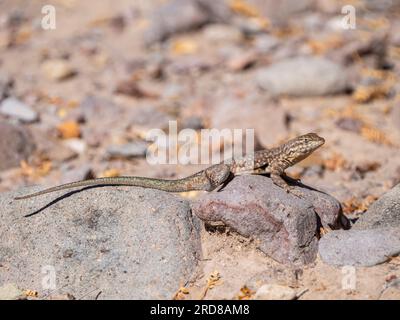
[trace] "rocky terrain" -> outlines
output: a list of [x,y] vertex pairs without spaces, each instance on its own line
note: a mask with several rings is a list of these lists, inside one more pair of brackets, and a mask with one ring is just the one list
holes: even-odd
[[[400,36],[400,1],[258,0],[128,0],[98,1],[54,0],[56,29],[43,28],[45,1],[0,1],[0,299],[400,299]],[[275,186],[267,176],[238,176],[217,192],[192,192],[176,194],[135,187],[107,187],[61,192],[15,202],[14,197],[50,186],[88,178],[133,175],[171,179],[183,177],[205,168],[206,164],[151,164],[146,155],[153,146],[146,137],[150,129],[171,130],[169,121],[177,121],[178,130],[191,128],[199,135],[202,129],[254,129],[256,149],[272,148],[301,133],[316,132],[326,140],[325,144],[308,158],[286,171],[304,195],[299,198]],[[355,11],[356,19],[346,19],[349,4]],[[210,151],[220,153],[225,149],[222,143]]]

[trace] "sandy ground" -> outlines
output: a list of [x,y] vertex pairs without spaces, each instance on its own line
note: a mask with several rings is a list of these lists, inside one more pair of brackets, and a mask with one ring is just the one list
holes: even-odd
[[[81,102],[88,94],[107,99],[122,106],[123,110],[140,109],[152,105],[172,116],[178,108],[178,117],[199,116],[207,123],[211,122],[212,111],[227,97],[243,103],[243,112],[251,112],[252,104],[276,104],[289,116],[289,126],[284,134],[269,127],[264,131],[271,143],[268,147],[300,133],[316,131],[327,140],[326,145],[308,160],[288,172],[294,176],[300,177],[304,183],[326,190],[341,201],[346,213],[351,219],[363,213],[371,202],[400,181],[399,125],[392,117],[394,108],[399,107],[397,96],[374,99],[367,103],[358,103],[350,94],[313,98],[283,98],[271,100],[255,87],[254,79],[259,66],[237,72],[221,67],[216,67],[207,72],[198,74],[172,74],[163,80],[156,80],[147,75],[135,74],[142,87],[161,95],[158,99],[130,97],[114,94],[116,83],[132,75],[126,65],[159,54],[178,63],[189,57],[173,51],[173,43],[168,43],[161,49],[148,49],[143,46],[142,35],[149,23],[148,14],[165,1],[131,1],[127,0],[85,1],[63,0],[53,1],[57,9],[57,29],[48,32],[36,27],[40,20],[40,8],[49,1],[21,1],[0,1],[1,18],[17,11],[23,12],[27,20],[19,30],[19,44],[7,48],[8,29],[3,26],[0,30],[0,67],[15,79],[15,93],[26,101],[34,101],[34,109],[42,115],[40,122],[26,125],[39,141],[54,140],[57,146],[64,143],[57,135],[56,126],[65,120],[60,114],[60,109],[69,109],[64,106],[71,102]],[[264,274],[273,275],[270,281],[294,288],[301,299],[400,299],[400,289],[385,287],[388,282],[400,275],[400,259],[396,258],[375,267],[350,270],[328,266],[319,260],[301,270],[292,269],[273,261],[258,250],[255,242],[225,230],[202,231],[203,257],[201,275],[194,283],[187,285],[189,292],[184,298],[195,299],[203,295],[207,278],[216,270],[222,279],[216,286],[206,292],[204,299],[238,299],[250,278]],[[134,134],[121,125],[121,119],[115,117],[111,128],[104,128],[107,134],[98,147],[88,147],[86,152],[70,160],[53,161],[53,166],[43,175],[29,175],[17,166],[1,173],[0,191],[13,190],[28,184],[55,185],[63,178],[63,162],[75,169],[88,163],[97,176],[112,168],[122,175],[139,175],[170,178],[184,176],[199,170],[199,166],[168,165],[156,167],[149,165],[145,159],[105,159],[104,151],[107,144],[128,141]],[[77,70],[77,75],[60,82],[47,79],[40,65],[48,58],[58,58],[68,56],[67,63]],[[182,35],[173,36],[173,41],[189,39],[198,45],[192,56],[212,61],[220,59],[221,46],[208,46],[201,29]],[[339,129],[336,122],[342,117],[352,117],[359,114],[371,130],[356,133]],[[110,20],[119,15],[126,17],[126,26],[121,30],[110,26]],[[367,170],[362,178],[354,177],[360,172],[358,168],[377,162],[376,169]],[[347,275],[353,271],[356,279],[355,288],[346,288]],[[323,164],[323,174],[307,174],[307,168]],[[398,47],[392,45],[389,55],[391,61],[398,61]],[[228,50],[247,48],[249,43],[226,44]],[[41,161],[37,153],[28,164],[34,168]],[[362,61],[353,64],[356,70],[371,67]],[[400,29],[392,17],[392,34]],[[307,33],[305,39],[299,36],[299,41],[306,43],[313,35]],[[42,97],[58,98],[58,102],[52,103]],[[398,77],[400,67],[396,64],[393,72]],[[97,48],[93,54],[84,53],[92,47]],[[378,23],[381,16],[377,15],[370,20]],[[262,128],[262,119],[258,119],[258,126]]]

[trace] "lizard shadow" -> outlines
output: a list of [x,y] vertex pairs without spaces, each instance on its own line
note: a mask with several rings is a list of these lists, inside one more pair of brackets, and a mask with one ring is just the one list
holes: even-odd
[[64,199],[68,198],[73,195],[89,189],[98,188],[102,187],[113,186],[113,185],[109,184],[111,185],[97,185],[89,186],[76,190],[71,191],[60,196],[56,198],[40,208],[31,213],[24,215],[25,218],[33,216],[40,213],[46,209],[59,202],[63,200]]

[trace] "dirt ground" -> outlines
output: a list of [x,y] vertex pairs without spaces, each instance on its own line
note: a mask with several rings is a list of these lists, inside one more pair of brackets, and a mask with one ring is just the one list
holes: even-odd
[[[208,24],[196,29],[174,34],[166,42],[149,47],[144,46],[143,35],[151,25],[151,13],[167,0],[115,0],[93,1],[59,0],[51,1],[57,10],[56,30],[40,29],[41,8],[50,1],[0,1],[0,71],[14,78],[13,94],[31,106],[41,116],[38,121],[22,125],[31,131],[37,145],[35,153],[19,166],[0,172],[0,192],[14,190],[26,185],[36,184],[50,186],[70,178],[81,178],[79,168],[89,166],[92,176],[135,175],[166,178],[182,177],[199,170],[199,165],[174,165],[152,166],[142,157],[133,158],[107,157],[107,146],[141,139],[145,131],[158,125],[157,119],[200,120],[204,127],[224,126],[233,127],[242,120],[256,128],[256,138],[263,147],[270,147],[302,133],[316,132],[325,138],[326,144],[308,159],[288,170],[288,174],[311,186],[326,191],[339,200],[346,215],[353,220],[363,214],[371,203],[400,181],[400,120],[398,86],[400,67],[399,10],[381,11],[368,8],[357,21],[359,26],[353,33],[321,31],[315,21],[335,21],[334,17],[341,17],[340,8],[346,3],[342,1],[308,1],[313,4],[295,18],[267,25],[265,34],[274,36],[278,40],[275,53],[245,55],[255,50],[259,34],[239,38],[233,30],[214,32]],[[255,292],[245,291],[251,279],[265,276],[273,282],[294,288],[301,299],[400,299],[400,290],[394,287],[386,288],[387,282],[400,277],[400,258],[394,258],[383,264],[367,268],[355,268],[356,286],[348,290],[345,281],[349,270],[326,265],[320,259],[302,269],[292,269],[274,261],[258,250],[255,242],[229,231],[204,229],[202,233],[203,257],[201,274],[195,282],[187,285],[186,299],[247,299]],[[294,56],[302,52],[335,58],[349,73],[350,90],[333,95],[310,97],[270,96],[256,84],[258,70],[279,60],[279,55]],[[89,121],[80,122],[81,103],[90,96],[116,107],[115,111],[89,115]],[[53,60],[61,60],[73,73],[64,79],[55,79],[44,65]],[[381,32],[387,33],[384,66],[376,61],[381,58],[369,41]],[[122,94],[116,89],[125,80],[139,85],[139,93]],[[353,50],[350,62],[343,62],[345,53],[339,50],[351,42],[356,47],[366,44],[367,49]],[[232,117],[219,118],[227,100],[240,107]],[[205,293],[207,279],[216,271],[221,279]],[[274,106],[278,112],[270,112],[267,120],[257,106]],[[126,119],[134,116],[137,110],[143,119],[133,126]],[[234,13],[245,18],[246,9]],[[358,7],[362,1],[347,1]],[[15,26],[10,25],[10,16],[15,17]],[[198,194],[182,195],[191,198]],[[0,120],[9,118],[0,114]],[[270,16],[264,21],[274,21]]]

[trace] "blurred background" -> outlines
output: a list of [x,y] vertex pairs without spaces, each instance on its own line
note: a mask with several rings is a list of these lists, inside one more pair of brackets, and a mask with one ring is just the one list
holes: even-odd
[[[293,136],[315,131],[326,139],[326,146],[298,166],[290,169],[289,174],[319,189],[324,189],[340,200],[348,216],[357,215],[384,192],[400,181],[400,104],[399,100],[400,44],[400,0],[373,1],[285,0],[147,0],[79,1],[75,0],[37,1],[8,0],[0,3],[0,192],[31,184],[52,185],[91,177],[129,175],[169,178],[181,177],[202,169],[197,165],[149,165],[145,158],[147,143],[144,138],[148,130],[155,128],[168,130],[168,120],[178,120],[178,127],[199,130],[203,128],[254,128],[257,148],[273,147]],[[54,22],[50,12],[45,5],[52,5],[55,10]]]

